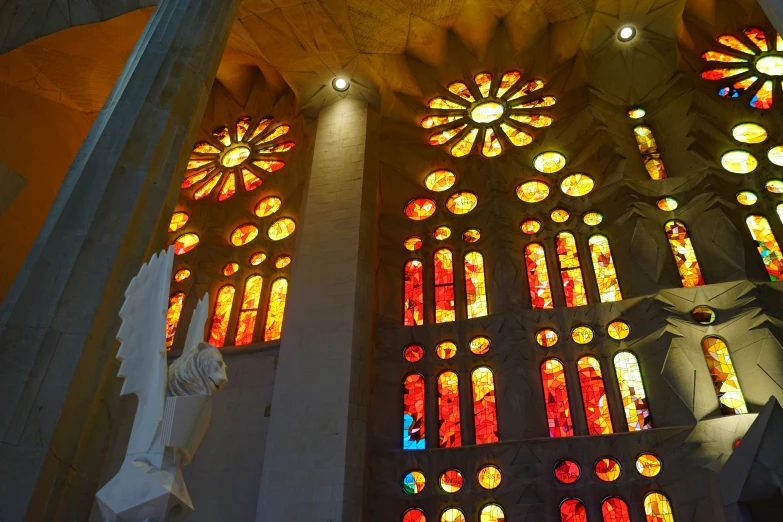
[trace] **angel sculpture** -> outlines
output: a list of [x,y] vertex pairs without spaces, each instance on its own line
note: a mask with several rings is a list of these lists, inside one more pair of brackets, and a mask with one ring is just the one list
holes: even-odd
[[209,424],[212,394],[227,384],[226,368],[220,350],[202,341],[208,312],[208,293],[198,302],[188,330],[183,353],[167,370],[166,363],[166,318],[173,259],[173,246],[144,264],[125,292],[125,301],[119,313],[122,323],[117,336],[121,343],[117,356],[121,363],[118,375],[124,379],[121,395],[135,394],[139,400],[124,461],[119,472],[95,495],[106,522],[180,522],[194,509],[182,476],[182,469],[192,458]]

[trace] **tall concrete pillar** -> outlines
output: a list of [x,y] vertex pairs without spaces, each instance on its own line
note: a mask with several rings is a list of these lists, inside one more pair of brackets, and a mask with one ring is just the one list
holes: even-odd
[[94,398],[119,325],[118,314],[125,288],[144,260],[165,244],[167,224],[178,193],[191,145],[194,140],[235,15],[237,0],[161,0],[69,170],[42,229],[0,312],[0,512],[4,521],[22,521],[29,507],[28,520],[51,519],[51,506],[74,475],[81,480],[87,473],[75,460],[92,409],[101,407]]
[[373,315],[373,284],[379,156],[379,117],[361,101],[344,99],[323,110],[319,116],[311,174],[303,207],[303,219],[281,341],[256,521],[302,522],[362,522],[369,354],[371,347]]

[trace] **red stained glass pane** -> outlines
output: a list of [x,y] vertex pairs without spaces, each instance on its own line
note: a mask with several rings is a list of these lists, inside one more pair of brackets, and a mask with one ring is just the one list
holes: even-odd
[[222,177],[223,173],[219,171],[211,178],[206,182],[194,193],[193,198],[197,200],[201,199],[207,196],[211,193]]
[[584,356],[578,360],[577,365],[584,407],[587,421],[589,435],[601,435],[613,433],[610,411],[599,360],[592,356]]
[[540,309],[553,308],[553,303],[548,274],[544,247],[537,243],[531,243],[525,247],[525,258],[528,277],[528,282],[532,305],[533,309]]
[[773,90],[774,88],[772,80],[767,80],[762,85],[750,101],[750,105],[755,108],[763,110],[767,110],[771,108],[773,103]]
[[687,230],[683,222],[675,220],[665,223],[665,231],[684,287],[700,286],[705,284],[698,261]]
[[560,506],[560,512],[561,522],[587,522],[586,510],[583,504],[579,499],[571,498],[563,501]]
[[484,260],[482,254],[475,251],[466,253],[464,260],[467,304],[467,318],[470,319],[488,315],[488,309],[486,287],[486,280],[484,266]]
[[235,292],[235,288],[230,285],[225,285],[219,291],[216,299],[210,332],[209,343],[220,348],[224,345]]
[[601,458],[595,465],[595,472],[597,477],[604,482],[611,482],[615,481],[619,478],[621,471],[621,467],[618,461],[611,458]]
[[438,378],[438,409],[439,431],[439,447],[457,447],[461,446],[461,434],[458,377],[454,371],[445,371]]
[[239,345],[251,344],[260,302],[263,279],[260,275],[252,275],[246,280],[239,319],[238,322],[235,340],[235,345]]
[[403,449],[412,450],[425,449],[425,382],[423,376],[419,374],[409,374],[404,381],[403,414]]
[[566,303],[567,307],[583,306],[588,304],[584,282],[577,250],[576,240],[571,232],[562,232],[557,235],[556,244],[558,259],[564,291]]
[[259,232],[257,227],[251,224],[244,224],[234,230],[231,235],[230,238],[231,243],[235,246],[241,246],[253,241],[257,237]]
[[434,259],[435,293],[435,322],[438,323],[456,321],[455,308],[454,283],[453,270],[453,256],[451,251],[447,249],[441,249],[435,252]]
[[754,27],[749,28],[745,29],[744,33],[761,51],[765,52],[769,50],[767,43],[766,37],[764,33],[761,29]]
[[170,299],[166,317],[166,346],[169,350],[173,344],[174,338],[186,296],[183,292],[175,293]]
[[199,241],[199,236],[194,233],[187,233],[177,238],[174,243],[174,251],[175,255],[181,255],[186,253],[190,251],[198,245]]
[[496,406],[494,378],[492,371],[487,367],[478,367],[472,373],[473,394],[474,406],[474,419],[476,440],[476,444],[482,444],[496,442],[499,440],[498,435],[498,428]]
[[720,68],[708,70],[701,73],[702,79],[713,80],[720,80],[725,78],[729,78],[746,72],[749,70],[747,67],[737,67],[733,68]]
[[279,278],[273,282],[270,292],[268,303],[267,314],[264,336],[264,342],[280,339],[281,336],[288,290],[288,281],[284,278]]
[[555,464],[554,472],[556,479],[563,484],[571,484],[578,480],[580,476],[580,469],[577,463],[570,459],[564,459]]
[[423,298],[423,265],[421,261],[417,260],[412,260],[405,263],[404,276],[404,325],[409,326],[422,325],[424,321]]
[[423,220],[433,215],[436,209],[436,204],[433,200],[426,198],[417,198],[408,203],[405,209],[405,213],[407,217],[413,220]]
[[229,198],[235,194],[236,190],[236,177],[234,173],[230,172],[226,179],[226,180],[222,187],[218,196],[218,200],[222,201]]
[[246,191],[250,192],[262,184],[262,179],[260,178],[246,167],[242,167],[241,172],[244,186]]
[[402,522],[426,522],[426,517],[423,511],[417,508],[413,508],[406,511],[403,516]]
[[417,345],[411,345],[406,347],[403,353],[404,358],[409,362],[416,362],[422,359],[424,355],[424,350],[421,346]]
[[181,188],[185,189],[189,188],[198,182],[205,178],[214,171],[216,167],[211,167],[211,168],[198,172],[191,174],[184,178]]
[[547,359],[541,366],[541,373],[550,437],[556,437],[573,436],[573,431],[564,368],[562,362],[556,359]]
[[602,514],[603,522],[631,522],[627,504],[622,499],[615,497],[611,497],[604,500],[602,504]]

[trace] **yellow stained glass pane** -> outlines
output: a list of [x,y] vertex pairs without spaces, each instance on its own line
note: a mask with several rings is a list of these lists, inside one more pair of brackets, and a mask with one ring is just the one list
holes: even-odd
[[559,223],[564,223],[569,219],[570,215],[568,211],[564,209],[555,209],[550,212],[550,217],[554,222]]
[[749,27],[744,30],[745,35],[763,52],[765,52],[769,50],[764,32],[762,29],[755,27]]
[[[760,215],[751,215],[746,218],[746,223],[753,239],[756,243],[757,249],[761,257],[769,276],[772,281],[780,281],[783,277],[783,254],[766,218]],[[777,206],[778,214],[780,211],[780,205]]]
[[484,259],[481,253],[476,251],[472,251],[465,254],[464,259],[465,283],[467,302],[467,318],[470,319],[488,315],[488,308],[486,288],[486,279],[484,265]]
[[448,90],[452,93],[457,95],[471,102],[475,102],[475,99],[470,92],[469,88],[465,83],[460,81],[457,81],[452,83],[448,86]]
[[479,229],[473,228],[464,231],[462,235],[463,240],[467,243],[475,243],[480,239],[481,235]]
[[577,197],[585,196],[592,191],[595,185],[594,179],[584,173],[576,173],[568,176],[563,179],[560,186],[563,193],[570,196]]
[[174,232],[183,228],[188,221],[189,217],[187,213],[183,212],[175,212],[172,216],[168,230],[168,232]]
[[272,223],[268,229],[267,233],[269,238],[275,241],[281,240],[290,236],[295,231],[296,225],[293,219],[285,217],[287,218],[281,218]]
[[577,344],[584,345],[590,343],[594,337],[594,332],[589,326],[583,325],[574,328],[571,332],[571,337],[573,341]]
[[466,522],[466,520],[463,512],[458,508],[450,507],[452,508],[446,508],[441,515],[440,522]]
[[488,73],[480,73],[474,76],[474,80],[480,91],[483,98],[488,97],[491,87],[492,75]]
[[251,171],[245,167],[241,167],[241,171],[243,183],[246,191],[250,192],[262,184],[262,179],[257,176]]
[[430,145],[436,146],[437,145],[441,145],[446,143],[462,131],[468,124],[464,124],[459,126],[441,131],[432,135],[429,140]]
[[425,177],[424,183],[427,188],[435,192],[441,192],[447,190],[453,186],[456,181],[455,173],[449,170],[441,169],[432,172]]
[[470,111],[470,115],[473,120],[478,123],[489,123],[498,120],[504,114],[504,106],[498,102],[488,101],[477,105]]
[[285,162],[278,160],[253,160],[252,164],[261,169],[267,172],[273,173],[274,172],[281,169],[285,166]]
[[516,71],[510,71],[503,74],[501,78],[500,84],[497,92],[496,97],[500,98],[513,86],[514,86],[521,77],[520,73]]
[[658,200],[657,205],[660,210],[668,212],[677,209],[679,205],[678,200],[674,198],[670,197],[666,197]]
[[267,256],[264,252],[257,252],[252,255],[250,259],[250,263],[251,265],[256,266],[260,264],[265,260]]
[[630,333],[630,326],[625,322],[620,320],[616,320],[607,325],[607,332],[610,338],[617,340],[622,340],[628,337]]
[[170,297],[166,318],[166,344],[167,350],[172,347],[178,324],[180,318],[186,295],[182,292],[179,292]]
[[[721,157],[721,163],[724,169],[730,172],[740,174],[746,174],[755,170],[758,165],[758,161],[753,155],[746,151],[742,150],[733,150],[723,154]],[[770,161],[774,162],[770,156]],[[770,149],[770,154],[772,150]]]
[[452,156],[459,157],[463,157],[470,153],[479,131],[478,127],[471,130],[451,148],[450,152]]
[[757,123],[743,123],[732,127],[732,136],[739,142],[751,144],[760,143],[766,140],[768,136],[767,129]]
[[235,291],[234,285],[226,285],[221,288],[218,293],[216,298],[208,342],[214,346],[218,347],[222,347],[225,342]]
[[451,341],[443,341],[436,346],[435,351],[436,355],[441,359],[447,360],[452,358],[456,355],[457,351],[457,347],[455,343]]
[[531,235],[537,233],[541,227],[541,223],[537,220],[530,219],[522,222],[520,226],[521,231],[526,234]]
[[601,302],[614,302],[622,300],[622,294],[620,288],[619,282],[612,255],[607,237],[599,234],[591,236],[588,241],[594,271],[599,292],[599,297]]
[[271,118],[265,118],[260,121],[247,141],[252,141],[258,136],[265,131],[270,124],[275,121]]
[[506,518],[505,514],[502,508],[497,504],[492,503],[485,506],[481,509],[479,518],[479,522],[504,522]]
[[264,340],[266,342],[276,340],[280,338],[282,330],[288,287],[288,281],[284,278],[279,278],[272,283],[267,310],[267,316],[265,325]]
[[586,225],[591,226],[596,226],[600,224],[603,220],[603,216],[600,212],[592,211],[587,213],[583,217],[583,221]]
[[285,135],[290,131],[291,127],[287,125],[282,125],[277,127],[274,131],[267,136],[259,140],[257,144],[266,143]]
[[771,179],[765,183],[765,189],[771,193],[778,194],[783,193],[783,181],[778,179]]
[[704,281],[698,260],[686,227],[682,222],[675,220],[666,222],[664,228],[676,263],[679,271],[682,283],[684,287],[690,287],[703,285]]
[[566,158],[561,153],[554,151],[549,151],[540,154],[535,157],[533,163],[534,168],[540,172],[545,173],[554,173],[563,169],[566,164]]
[[482,154],[486,157],[494,157],[498,155],[502,152],[502,148],[500,142],[497,137],[495,133],[493,128],[488,127],[485,132],[484,141],[482,149]]
[[174,280],[177,282],[181,282],[185,280],[190,277],[191,273],[191,271],[187,269],[182,269],[178,271],[177,271],[174,276]]
[[237,121],[236,126],[236,130],[237,140],[241,141],[249,129],[250,121],[251,123],[251,118],[247,117],[242,117]]
[[672,508],[668,498],[664,494],[657,492],[653,492],[646,495],[644,499],[644,506],[647,519],[647,522],[675,522],[675,520]]
[[197,169],[215,161],[214,159],[191,159],[188,163],[186,169],[189,170]]
[[197,246],[200,240],[198,235],[194,233],[188,233],[178,237],[174,243],[174,251],[175,255],[181,255],[186,253],[190,251]]
[[542,201],[548,197],[550,192],[549,186],[545,183],[541,181],[534,180],[532,181],[525,182],[518,186],[516,190],[517,197],[521,200],[527,203],[536,203]]
[[556,98],[553,96],[546,96],[539,99],[534,100],[517,105],[512,106],[512,108],[521,108],[526,109],[552,106],[556,104]]
[[277,258],[274,263],[276,268],[281,269],[287,266],[291,263],[292,259],[290,256],[286,255],[282,255]]
[[239,270],[239,264],[235,262],[231,262],[227,264],[226,264],[223,269],[223,275],[227,276],[231,276]]
[[437,109],[450,110],[466,109],[465,105],[455,102],[441,97],[437,97],[430,100],[428,104],[430,108]]
[[448,238],[451,234],[451,229],[446,226],[442,226],[435,229],[433,234],[434,238],[438,240],[443,240]]
[[657,476],[660,472],[662,468],[662,462],[656,455],[649,453],[643,453],[636,458],[636,466],[637,472],[643,476],[650,478]]
[[472,353],[478,355],[482,355],[486,353],[490,350],[491,343],[489,338],[485,336],[477,336],[472,339],[469,343],[469,348]]
[[531,143],[533,139],[531,135],[524,131],[516,128],[504,122],[499,125],[514,146],[525,146]]
[[264,197],[261,201],[259,201],[255,208],[255,214],[259,217],[266,217],[275,213],[280,210],[282,204],[282,200],[278,197],[274,196]]
[[417,236],[411,236],[404,241],[404,245],[406,249],[410,251],[415,251],[422,247],[423,242],[421,238]]
[[502,480],[502,474],[499,468],[493,465],[486,465],[480,469],[477,475],[477,480],[480,486],[485,489],[490,490],[497,488],[500,484]]
[[450,196],[446,204],[448,210],[454,214],[459,215],[465,214],[475,209],[477,202],[477,196],[470,192],[459,192]]
[[639,119],[645,116],[646,115],[646,111],[642,108],[640,107],[636,107],[631,109],[627,111],[628,116],[633,119]]
[[230,238],[231,243],[235,246],[242,246],[254,240],[258,235],[259,231],[257,227],[251,224],[244,224],[234,230],[231,235]]
[[701,56],[705,61],[722,62],[726,63],[747,62],[747,58],[742,58],[716,51],[705,51]]
[[513,120],[537,128],[541,128],[550,126],[553,122],[553,118],[549,116],[543,115],[520,115],[512,114],[508,117]]
[[739,203],[746,206],[750,206],[756,203],[758,199],[757,195],[751,191],[742,191],[736,194],[736,198]]
[[194,147],[193,150],[194,153],[203,153],[216,154],[220,152],[220,149],[212,145],[207,142],[202,141],[197,143]]
[[530,93],[540,89],[544,87],[544,82],[539,79],[535,79],[530,81],[525,84],[513,95],[509,99],[509,101],[525,96]]
[[235,194],[236,190],[236,178],[234,172],[229,172],[227,177],[218,195],[218,201],[223,201],[229,198]]
[[266,154],[281,153],[286,152],[291,149],[295,147],[296,143],[292,141],[288,141],[279,144],[266,146],[259,149],[256,151],[260,154]]
[[723,415],[727,415],[748,413],[746,402],[740,386],[728,347],[724,341],[717,337],[706,337],[702,342],[703,351]]
[[759,72],[771,76],[783,76],[783,57],[774,55],[761,57],[756,63],[756,67]]
[[627,351],[622,351],[615,354],[613,360],[616,374],[623,403],[624,411],[629,431],[639,431],[653,428],[652,424],[643,381],[638,360],[635,355]]
[[226,127],[222,127],[213,131],[213,136],[219,140],[223,145],[228,146],[232,144],[232,141],[230,135],[229,129]]
[[558,343],[559,337],[556,331],[550,328],[546,328],[539,330],[536,334],[536,341],[540,346],[548,348],[553,346]]
[[767,153],[769,160],[774,164],[779,166],[783,166],[783,145],[778,145],[769,149]]
[[207,169],[200,171],[185,177],[181,186],[181,188],[185,189],[191,187],[196,183],[204,179],[216,169],[214,166]]
[[450,115],[448,116],[429,116],[423,119],[421,123],[421,126],[428,129],[434,127],[444,125],[461,119],[464,117],[461,115]]

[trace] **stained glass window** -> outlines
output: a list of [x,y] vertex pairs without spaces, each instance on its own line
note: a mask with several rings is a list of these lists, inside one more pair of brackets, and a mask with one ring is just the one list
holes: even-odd
[[294,221],[290,218],[281,218],[272,223],[269,227],[267,233],[269,238],[275,241],[281,240],[293,234],[296,226]]
[[595,185],[595,180],[586,174],[580,173],[575,173],[567,176],[562,180],[560,186],[563,193],[573,197],[580,197],[589,194],[593,189]]
[[447,249],[441,249],[435,252],[434,257],[435,295],[435,322],[440,323],[456,321],[455,308],[453,256],[451,251]]
[[541,373],[550,437],[556,437],[573,436],[573,431],[564,368],[562,362],[553,358],[545,360],[541,366]]
[[570,459],[562,459],[554,466],[554,475],[558,481],[564,484],[571,484],[575,482],[579,479],[581,472],[579,465],[574,461]]
[[216,298],[210,332],[209,343],[217,347],[221,347],[224,345],[235,292],[234,286],[230,285],[226,285],[221,288],[218,293]]
[[255,214],[259,217],[266,217],[275,213],[280,209],[282,205],[282,201],[280,198],[273,196],[269,196],[259,201],[254,210]]
[[172,216],[168,230],[168,232],[174,232],[184,227],[188,221],[189,217],[187,213],[183,212],[175,212]]
[[751,206],[758,201],[758,196],[754,192],[745,190],[746,191],[741,191],[737,193],[736,198],[739,203],[745,206]]
[[542,309],[553,308],[553,301],[552,296],[546,263],[546,259],[544,247],[540,244],[536,243],[530,243],[525,248],[525,257],[527,272],[529,290],[533,309]]
[[224,267],[222,271],[224,276],[230,276],[237,272],[239,269],[239,264],[235,262],[231,262],[227,264]]
[[190,277],[191,273],[191,271],[187,269],[181,269],[176,272],[174,276],[174,280],[177,282],[181,282],[185,280]]
[[627,111],[628,116],[633,119],[638,119],[642,118],[646,115],[646,111],[642,108],[641,107],[637,107],[631,109]]
[[617,497],[609,497],[602,502],[602,514],[603,522],[631,522],[628,506],[623,500]]
[[672,220],[665,223],[665,231],[680,274],[683,286],[688,287],[699,286],[705,284],[699,264],[692,243],[685,225],[680,221]]
[[264,252],[257,252],[253,254],[252,254],[249,261],[252,266],[256,266],[260,264],[265,260],[267,256]]
[[251,224],[244,224],[234,230],[231,235],[230,238],[231,243],[235,246],[241,246],[253,241],[257,237],[259,232],[257,227]]
[[733,150],[725,153],[721,156],[721,164],[727,171],[738,174],[747,174],[755,170],[758,165],[758,160],[749,152],[742,150]]
[[540,172],[548,174],[555,173],[563,169],[566,164],[566,160],[565,156],[558,152],[554,151],[548,151],[540,154],[535,157],[533,163],[534,168]]
[[598,460],[595,465],[595,472],[597,477],[604,482],[611,482],[615,481],[619,478],[621,471],[621,467],[618,461],[612,458],[605,457]]
[[198,245],[199,241],[199,236],[194,233],[188,233],[178,237],[175,241],[174,246],[174,251],[175,255],[181,255],[186,253],[190,251]]
[[768,136],[767,130],[761,125],[754,123],[743,123],[737,125],[732,128],[732,136],[739,142],[751,144],[760,143],[766,140]]
[[423,263],[419,260],[413,260],[406,262],[404,273],[404,308],[403,313],[405,326],[422,325],[424,320],[423,299]]
[[276,340],[280,338],[282,330],[288,289],[288,280],[284,278],[278,278],[272,284],[268,303],[267,314],[264,337],[265,342]]
[[480,486],[485,489],[490,490],[497,488],[500,484],[502,480],[502,474],[499,468],[493,465],[486,465],[480,469],[477,475],[477,480]]
[[529,203],[536,203],[542,201],[548,197],[550,192],[550,188],[546,183],[536,180],[525,182],[519,185],[516,190],[517,197],[524,202]]
[[455,343],[451,341],[443,341],[437,345],[435,350],[436,354],[440,359],[447,360],[452,358],[456,355],[457,351],[457,347]]
[[405,348],[403,354],[404,358],[409,362],[416,362],[422,359],[424,355],[424,350],[421,346],[417,345],[410,345]]
[[592,262],[598,286],[600,302],[614,302],[622,300],[622,296],[618,278],[607,237],[599,234],[591,236],[588,241],[591,254]]
[[571,307],[588,305],[587,297],[577,249],[576,241],[573,235],[569,232],[561,232],[557,235],[556,242],[558,259],[563,287],[565,296],[566,306]]
[[504,522],[506,519],[503,509],[497,504],[492,503],[486,505],[481,509],[480,513],[479,522]]
[[638,359],[632,352],[622,351],[614,355],[614,365],[629,431],[638,431],[652,428],[652,422]]
[[630,327],[625,321],[617,320],[610,323],[607,327],[607,332],[610,337],[615,340],[622,340],[628,337],[630,331]]
[[424,474],[420,471],[410,471],[403,479],[403,490],[409,494],[415,495],[421,492],[424,488],[426,484],[426,479]]
[[778,166],[783,166],[783,145],[777,145],[770,148],[767,153],[768,159],[774,164]]
[[170,297],[166,318],[166,346],[168,350],[172,347],[178,324],[180,318],[186,295],[183,292],[179,292]]
[[588,344],[593,340],[594,336],[593,329],[586,325],[581,325],[572,329],[571,333],[571,337],[573,341],[577,344],[583,345]]
[[592,211],[584,214],[583,221],[586,225],[591,226],[596,226],[600,224],[603,220],[603,215],[599,212]]
[[488,308],[486,288],[486,279],[484,265],[484,260],[482,254],[476,251],[466,253],[464,258],[466,290],[467,300],[467,318],[470,319],[488,315]]
[[281,255],[276,259],[274,264],[276,269],[280,269],[284,268],[289,265],[292,261],[291,257],[287,255]]
[[563,501],[560,506],[560,510],[561,522],[587,522],[587,517],[585,508],[583,504],[579,499],[574,498],[570,498]]
[[461,509],[453,507],[451,507],[444,510],[441,515],[440,522],[466,522],[465,516]]
[[490,349],[491,344],[490,339],[485,336],[477,336],[470,340],[469,344],[469,348],[472,353],[478,355],[482,355],[488,352]]
[[716,318],[716,314],[714,310],[706,306],[701,305],[694,308],[691,312],[692,318],[697,322],[704,325],[710,324],[714,322]]
[[481,235],[480,230],[475,228],[471,228],[464,231],[462,235],[463,240],[467,243],[475,243],[480,239]]
[[645,496],[644,501],[644,505],[647,522],[675,522],[673,511],[669,499],[663,494],[659,492],[652,492]]
[[437,227],[433,234],[434,238],[438,240],[444,240],[451,236],[451,229],[446,226]]
[[446,204],[448,210],[454,214],[459,215],[465,214],[475,209],[478,200],[475,194],[468,192],[459,192],[450,196]]
[[425,187],[435,192],[441,192],[447,190],[453,186],[456,181],[455,173],[449,170],[441,169],[432,172],[425,177]]
[[779,194],[783,193],[783,180],[777,179],[772,179],[765,182],[765,187],[768,192],[775,194]]
[[412,236],[404,240],[404,245],[406,249],[410,251],[415,251],[422,247],[423,242],[421,238],[417,236]]
[[439,431],[439,447],[457,447],[461,446],[461,433],[458,376],[454,371],[445,371],[438,376],[438,409]]
[[660,210],[667,212],[669,212],[677,209],[679,205],[678,199],[671,197],[666,197],[657,201],[657,205]]
[[260,275],[252,275],[246,281],[237,328],[235,340],[235,346],[243,345],[251,343],[253,339],[253,334],[256,322],[260,301],[263,279]]
[[426,522],[426,517],[423,511],[417,508],[412,508],[408,510],[403,514],[402,522]]
[[541,223],[537,220],[531,219],[523,221],[520,225],[520,230],[524,233],[530,235],[536,234],[541,228]]
[[455,469],[449,469],[440,475],[439,483],[442,490],[447,493],[452,494],[457,492],[463,487],[463,477],[461,472]]
[[498,441],[498,427],[495,392],[495,388],[493,372],[487,367],[482,366],[475,369],[472,373],[474,419],[476,445],[477,444],[493,443]]
[[425,384],[424,377],[419,374],[411,374],[406,377],[404,382],[403,413],[403,449],[408,450],[414,450],[425,449]]
[[642,156],[643,163],[651,179],[656,180],[664,179],[668,177],[654,137],[650,128],[644,125],[639,125],[633,129],[639,151]]
[[547,348],[555,345],[558,341],[558,335],[556,331],[550,328],[543,328],[536,333],[536,342],[541,346]]
[[583,402],[587,421],[589,435],[601,435],[613,433],[610,411],[600,364],[599,360],[595,356],[588,355],[582,357],[577,361],[577,365]]
[[706,337],[702,342],[702,346],[705,357],[720,405],[723,414],[727,415],[748,413],[748,411],[728,347],[724,341],[717,337]]
[[657,476],[660,472],[662,467],[662,462],[656,455],[649,453],[643,453],[637,457],[636,464],[636,469],[640,475],[650,478]]
[[553,222],[559,223],[563,223],[567,221],[570,217],[570,213],[564,209],[559,208],[557,209],[553,209],[550,213],[550,217]]
[[746,218],[746,223],[753,239],[756,242],[757,248],[771,281],[779,281],[783,276],[783,254],[766,218],[760,215],[751,215]]

